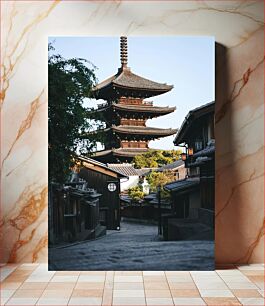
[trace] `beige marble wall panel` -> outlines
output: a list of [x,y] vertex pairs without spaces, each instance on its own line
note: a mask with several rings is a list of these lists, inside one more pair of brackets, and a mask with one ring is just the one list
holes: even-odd
[[263,87],[264,77],[264,57],[263,30],[259,30],[243,43],[222,53],[217,63],[216,88],[216,135],[217,141],[216,158],[216,262],[259,262],[264,260],[264,162],[264,133],[263,129],[264,117],[264,91]]
[[[1,120],[1,168],[2,172],[1,189],[1,261],[22,262],[47,261],[47,40],[48,36],[64,35],[68,36],[115,35],[214,35],[218,42],[229,48],[226,64],[229,73],[228,91],[234,98],[223,101],[219,99],[218,106],[221,110],[217,130],[220,151],[217,152],[217,201],[216,254],[218,262],[248,261],[253,262],[262,260],[262,246],[261,215],[263,192],[260,186],[263,179],[262,151],[261,140],[263,124],[263,112],[261,104],[262,87],[262,78],[261,49],[263,25],[263,1],[162,1],[110,1],[1,1],[1,8]],[[222,130],[229,136],[229,140],[223,140]],[[240,248],[235,247],[240,239]],[[236,85],[233,93],[233,86],[238,79]],[[251,252],[250,256],[244,253]]]

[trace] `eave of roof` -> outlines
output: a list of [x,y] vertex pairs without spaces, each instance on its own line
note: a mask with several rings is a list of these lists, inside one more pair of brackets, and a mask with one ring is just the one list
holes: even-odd
[[179,191],[183,191],[187,189],[194,188],[198,186],[199,186],[200,179],[183,179],[185,180],[180,180],[169,183],[165,185],[164,184],[164,189],[168,191],[172,191],[175,192]]
[[118,133],[126,133],[138,135],[149,134],[147,135],[162,136],[168,136],[173,135],[178,131],[175,129],[164,129],[151,127],[139,126],[119,125],[121,126],[112,126],[113,131],[117,132]]
[[142,154],[148,152],[149,149],[145,148],[147,149],[137,148],[127,149],[123,148],[119,148],[117,149],[113,149],[113,154],[116,156],[121,156],[134,157],[136,155]]
[[111,164],[107,163],[108,167],[123,174],[127,176],[138,176],[138,174],[136,170],[132,165],[133,164],[127,164],[123,163],[119,164]]
[[156,171],[161,172],[165,170],[171,170],[176,169],[180,167],[185,166],[185,165],[184,161],[180,160],[176,160],[178,161],[174,161],[174,162],[163,166],[157,169],[159,170]]
[[208,146],[205,148],[199,151],[194,154],[193,153],[193,157],[205,157],[203,156],[207,157],[214,154],[215,152],[215,145],[211,145],[209,146]]
[[162,107],[146,105],[142,104],[143,105],[132,105],[120,104],[114,103],[113,106],[115,109],[128,111],[131,112],[156,113],[160,113],[167,114],[175,111],[176,109],[176,107]]
[[176,145],[180,144],[183,142],[183,138],[189,127],[191,120],[197,119],[204,115],[209,113],[214,112],[215,106],[215,101],[212,101],[212,102],[205,104],[190,111],[189,112],[182,123],[181,127],[179,129],[173,142]]
[[148,148],[144,149],[146,148],[116,148],[118,149],[105,150],[99,151],[94,153],[93,155],[94,157],[98,157],[110,155],[118,156],[133,157],[136,155],[142,154],[148,152],[149,149]]
[[105,90],[108,88],[112,90],[116,87],[120,88],[124,88],[133,90],[146,91],[156,92],[155,95],[166,92],[170,91],[173,87],[173,85],[164,84],[147,79],[140,76],[131,72],[130,68],[126,67],[118,69],[118,73],[101,82],[94,87],[92,91],[95,98],[100,98],[100,92]]
[[188,162],[187,167],[197,167],[203,165],[208,162],[214,160],[210,157],[205,156],[203,157],[198,157],[195,162],[189,163]]
[[116,174],[120,177],[127,177],[127,176],[116,170],[109,167],[105,164],[95,160],[94,159],[82,156],[79,156],[78,158],[80,161],[100,167],[104,169],[112,172]]

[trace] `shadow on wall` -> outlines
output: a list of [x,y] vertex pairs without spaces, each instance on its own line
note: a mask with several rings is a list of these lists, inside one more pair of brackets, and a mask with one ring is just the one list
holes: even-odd
[[[229,50],[222,45],[216,43],[215,48],[215,99],[216,103],[215,108],[215,127],[216,149],[215,162],[216,166],[215,201],[216,205],[215,210],[215,242],[216,264],[227,263],[253,263],[259,259],[252,258],[253,252],[262,236],[262,231],[256,232],[259,227],[259,222],[260,216],[257,215],[257,221],[252,220],[255,213],[261,208],[260,203],[256,203],[253,188],[258,188],[258,185],[253,186],[252,180],[259,178],[255,173],[258,166],[262,161],[255,160],[255,155],[246,161],[244,154],[240,151],[242,146],[251,146],[253,134],[248,133],[243,140],[238,120],[250,120],[243,117],[239,119],[239,111],[242,113],[246,104],[259,103],[259,94],[252,92],[256,90],[249,83],[247,88],[243,88],[246,84],[250,76],[249,70],[254,68],[249,66],[248,60],[252,55],[242,58],[241,49]],[[247,101],[246,95],[250,92],[253,94],[252,101]],[[253,58],[258,59],[259,55],[258,53]],[[237,65],[241,64],[240,57],[241,57],[243,67]],[[246,196],[251,192],[252,197]],[[253,199],[253,203],[249,202]],[[236,75],[240,72],[239,76]]]
[[219,155],[222,151],[220,146],[225,145],[228,153],[231,147],[231,134],[223,136],[223,129],[219,125],[220,120],[226,115],[226,123],[229,130],[231,131],[231,118],[227,111],[229,107],[228,79],[229,77],[228,73],[226,57],[227,53],[227,48],[219,43],[215,43],[215,137],[216,141],[215,168],[215,254],[216,254],[215,258],[216,264],[222,263],[222,259],[219,255],[222,248],[222,238],[220,234],[219,226],[222,226],[222,221],[219,222],[220,216],[220,209],[222,209],[222,203],[218,198],[220,184],[222,184],[219,173],[220,165],[219,165],[221,156]]

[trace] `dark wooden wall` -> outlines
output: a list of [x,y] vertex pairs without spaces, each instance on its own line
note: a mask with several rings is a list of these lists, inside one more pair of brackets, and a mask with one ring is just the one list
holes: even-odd
[[[98,172],[91,169],[83,168],[80,172],[79,176],[87,181],[89,188],[93,188],[97,190],[98,193],[102,194],[100,201],[100,209],[101,211],[106,209],[107,215],[107,224],[106,222],[107,229],[117,229],[120,225],[120,200],[119,196],[120,192],[120,185],[119,178],[112,177],[103,173]],[[116,191],[112,192],[108,190],[108,184],[113,181],[117,187]]]

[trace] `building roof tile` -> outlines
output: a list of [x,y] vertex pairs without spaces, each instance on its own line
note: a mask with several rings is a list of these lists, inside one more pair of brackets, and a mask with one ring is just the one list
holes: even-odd
[[196,178],[197,179],[193,178],[195,179],[189,179],[179,180],[169,183],[164,186],[164,189],[168,191],[174,191],[174,192],[178,191],[182,191],[186,189],[193,188],[199,185],[200,180]]
[[133,164],[126,163],[116,164],[118,163],[112,164],[109,163],[107,164],[109,168],[118,172],[126,176],[138,176],[138,172],[136,170],[132,165]]
[[96,85],[94,89],[92,90],[95,92],[107,87],[112,87],[114,86],[134,89],[145,90],[152,90],[161,92],[166,92],[172,89],[174,85],[169,85],[153,81],[146,78],[144,78],[136,74],[132,73],[130,69],[128,68],[119,68],[118,73],[112,76]]
[[180,160],[176,160],[178,161],[174,161],[174,162],[163,166],[159,168],[158,169],[157,171],[161,172],[167,170],[172,170],[180,167],[185,165],[184,161]]

